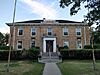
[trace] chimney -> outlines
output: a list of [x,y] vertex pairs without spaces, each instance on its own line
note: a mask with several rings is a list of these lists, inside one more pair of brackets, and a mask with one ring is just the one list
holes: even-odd
[[45,19],[47,18],[43,18],[43,21],[47,20]]

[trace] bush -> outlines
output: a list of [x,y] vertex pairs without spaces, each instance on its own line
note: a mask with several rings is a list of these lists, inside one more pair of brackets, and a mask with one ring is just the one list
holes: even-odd
[[94,49],[100,49],[100,44],[96,44],[95,46],[94,44]]
[[[90,45],[86,45],[85,44],[84,49],[92,49],[92,46]],[[100,49],[100,45],[98,44],[96,45],[94,45],[94,49]]]
[[9,50],[10,47],[8,46],[2,45],[1,47],[0,45],[0,50]]
[[37,59],[39,54],[39,48],[38,47],[34,47],[30,49],[29,52],[29,58],[32,59]]
[[86,45],[85,44],[84,49],[92,49],[92,46],[90,45]]
[[58,47],[59,52],[61,50],[65,50],[69,49],[68,46],[63,46],[65,47]]
[[[39,51],[39,49],[35,50],[12,50],[11,53],[11,60],[34,60],[38,59]],[[7,50],[1,50],[0,53],[0,60],[7,60],[8,59],[8,55],[9,51]]]
[[[61,50],[60,52],[62,56],[62,59],[79,59],[81,60],[86,59],[84,60],[88,59],[92,59],[92,50]],[[95,53],[95,57],[96,59],[100,59],[100,50],[95,50],[94,53]]]

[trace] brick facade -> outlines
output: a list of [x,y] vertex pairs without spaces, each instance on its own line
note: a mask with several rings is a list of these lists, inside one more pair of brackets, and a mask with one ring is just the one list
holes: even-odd
[[[18,49],[17,47],[18,43],[18,39],[20,41],[22,41],[22,49],[27,49],[31,48],[31,43],[30,43],[32,40],[33,38],[35,41],[35,45],[36,47],[40,47],[41,50],[43,50],[43,38],[45,37],[51,37],[51,36],[55,38],[56,38],[56,45],[60,46],[58,47],[63,47],[64,43],[64,41],[68,41],[69,45],[69,49],[76,49],[77,47],[77,40],[80,40],[81,41],[82,49],[86,43],[86,45],[89,45],[90,43],[90,37],[89,26],[87,24],[79,22],[72,22],[72,23],[70,22],[66,23],[67,21],[63,23],[61,21],[61,23],[53,21],[48,21],[44,22],[46,21],[43,22],[43,21],[39,23],[34,22],[30,22],[26,21],[27,22],[19,22],[15,23],[15,27],[14,34],[15,37],[11,37],[14,38],[14,49]],[[33,26],[36,30],[36,34],[35,36],[31,36],[31,29]],[[19,36],[18,34],[18,30],[21,26],[23,29],[23,35]],[[63,28],[65,28],[65,26],[68,30],[68,35],[66,36],[63,35]],[[48,36],[47,31],[47,30],[49,27],[52,28],[52,35],[50,36]],[[81,30],[81,35],[79,36],[76,35],[76,28],[80,28]],[[8,26],[10,26],[10,32],[12,35],[12,23],[7,23]],[[12,45],[13,47],[13,43],[12,41]]]

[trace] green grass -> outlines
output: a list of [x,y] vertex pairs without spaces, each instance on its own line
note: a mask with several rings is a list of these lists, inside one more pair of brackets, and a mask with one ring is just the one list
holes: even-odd
[[[62,73],[62,75],[95,75],[93,70],[93,66],[92,61],[86,60],[88,61],[82,61],[78,60],[80,61],[72,60],[66,60],[68,61],[63,61],[63,63],[59,63],[58,65]],[[95,70],[96,75],[100,75],[100,62],[99,60],[96,64],[96,72]]]
[[29,61],[12,61],[10,64],[10,72],[6,72],[7,64],[8,63],[4,61],[0,61],[0,75],[42,75],[43,70],[44,68],[44,64],[41,64],[37,62]]

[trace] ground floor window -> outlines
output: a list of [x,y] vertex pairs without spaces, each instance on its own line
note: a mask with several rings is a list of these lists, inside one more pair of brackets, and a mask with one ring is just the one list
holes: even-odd
[[69,46],[69,42],[68,41],[64,41],[63,46],[64,48],[68,48]]
[[77,49],[82,49],[82,45],[81,41],[77,41]]
[[31,48],[34,47],[35,47],[35,39],[32,39],[31,42]]
[[17,49],[22,49],[22,41],[18,41],[17,44]]

